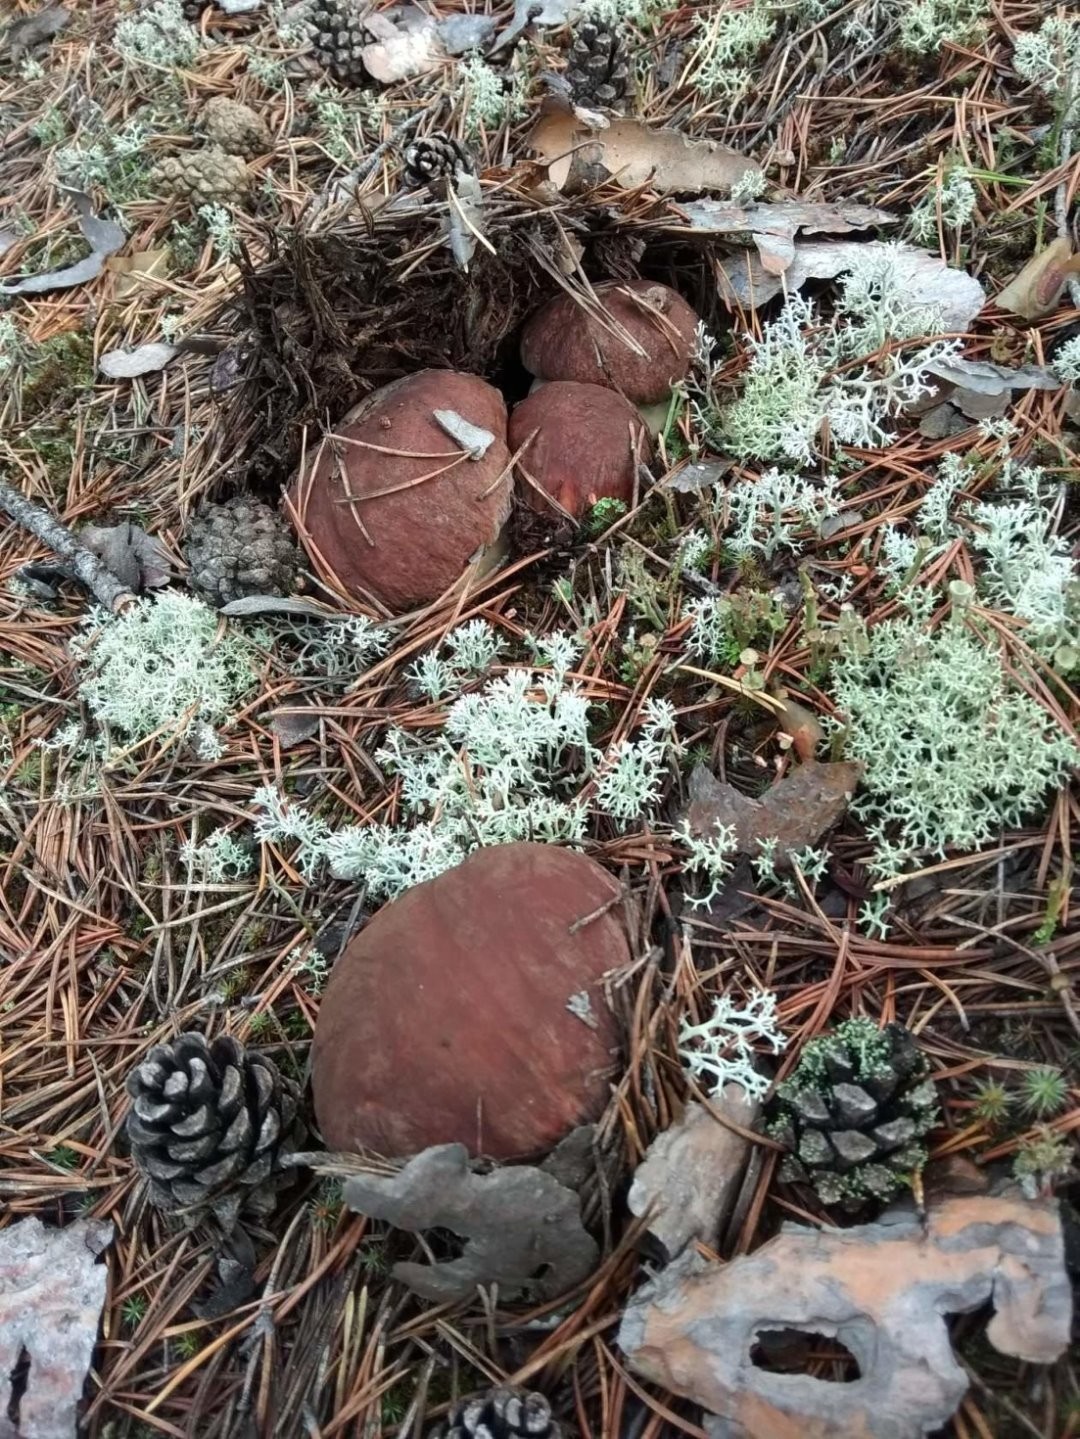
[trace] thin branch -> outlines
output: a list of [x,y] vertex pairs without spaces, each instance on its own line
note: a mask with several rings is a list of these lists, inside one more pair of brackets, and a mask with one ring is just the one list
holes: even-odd
[[136,599],[134,595],[96,555],[82,545],[74,533],[47,510],[28,499],[0,478],[0,509],[49,548],[66,565],[77,580],[104,606],[115,613],[121,611]]

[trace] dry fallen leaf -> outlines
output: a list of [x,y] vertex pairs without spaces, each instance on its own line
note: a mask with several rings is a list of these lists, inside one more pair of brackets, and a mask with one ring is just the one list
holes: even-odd
[[383,84],[389,84],[426,72],[445,58],[435,19],[416,6],[402,5],[378,12],[368,12],[365,16],[365,29],[376,37],[375,41],[362,47],[361,58],[365,69],[372,78]]
[[[882,241],[829,241],[815,242],[798,240],[792,262],[782,277],[768,272],[755,254],[744,252],[717,259],[720,297],[730,309],[759,307],[783,292],[792,293],[812,279],[832,279],[851,267],[854,261],[887,244]],[[964,271],[952,268],[937,256],[909,245],[892,243],[887,245],[916,302],[940,308],[946,332],[963,332],[986,303],[986,294],[978,281]]]
[[784,273],[795,258],[797,233],[825,233],[839,235],[895,223],[897,218],[887,211],[865,205],[792,201],[743,205],[730,201],[701,200],[673,207],[693,231],[724,235],[750,234],[757,249],[761,267],[766,274],[776,276]]
[[[618,1341],[637,1373],[703,1407],[722,1422],[705,1421],[706,1433],[763,1439],[919,1439],[946,1424],[961,1403],[970,1381],[951,1349],[945,1315],[971,1312],[990,1301],[995,1309],[985,1334],[998,1351],[1035,1363],[1051,1363],[1068,1349],[1072,1304],[1056,1201],[1027,1201],[1012,1187],[999,1195],[950,1196],[931,1203],[926,1215],[894,1213],[881,1222],[836,1230],[784,1224],[779,1235],[754,1252],[721,1264],[688,1253],[639,1291],[624,1313]],[[760,1335],[786,1331],[838,1340],[856,1358],[859,1377],[843,1384],[806,1373],[776,1373],[756,1365],[752,1353]]]
[[101,273],[106,259],[120,249],[128,238],[122,228],[113,222],[95,217],[89,197],[78,191],[68,191],[72,204],[79,216],[79,228],[92,247],[90,254],[72,265],[53,271],[0,284],[0,293],[10,294],[25,293],[42,293],[50,290],[70,288],[88,282]]
[[98,371],[110,379],[128,379],[159,371],[166,367],[179,352],[179,347],[166,342],[151,342],[131,350],[117,349],[101,355],[98,361]]
[[494,33],[497,25],[496,19],[484,15],[459,13],[446,16],[437,22],[437,32],[440,43],[447,54],[453,56],[465,54],[470,50],[478,50],[486,44]]
[[393,1276],[435,1304],[475,1297],[477,1286],[496,1285],[503,1300],[524,1292],[536,1300],[559,1295],[587,1276],[597,1260],[598,1248],[581,1223],[579,1197],[541,1169],[520,1164],[479,1175],[470,1169],[467,1150],[458,1143],[426,1148],[394,1175],[354,1175],[343,1187],[344,1203],[355,1211],[410,1231],[447,1228],[467,1241],[461,1257],[431,1264],[396,1263]]
[[117,299],[122,299],[139,291],[148,280],[161,279],[167,277],[171,253],[168,248],[157,248],[137,252],[127,256],[112,255],[107,261],[105,268],[117,276],[114,294]]
[[844,815],[863,771],[860,762],[818,762],[811,760],[800,764],[772,786],[760,799],[752,799],[726,782],[719,781],[703,763],[694,767],[689,784],[690,803],[685,815],[692,833],[703,836],[713,833],[717,824],[732,826],[738,852],[750,855],[759,854],[759,841],[776,838],[776,862],[783,863],[790,852],[812,845]]
[[49,40],[69,23],[72,14],[65,6],[47,6],[32,14],[14,19],[3,32],[3,44],[9,50],[13,60],[19,60],[25,52]]
[[660,191],[702,191],[728,188],[748,173],[761,173],[759,164],[716,142],[691,140],[679,130],[653,129],[634,119],[615,119],[603,130],[588,128],[573,113],[553,108],[534,126],[529,143],[548,167],[549,176],[559,189],[569,192],[610,177],[626,189],[646,185]]
[[108,527],[84,526],[77,534],[80,543],[98,557],[118,580],[135,593],[165,586],[171,578],[171,568],[168,553],[160,542],[133,523],[127,522]]
[[451,438],[475,461],[482,459],[496,438],[492,433],[468,421],[454,410],[446,409],[436,409],[431,413],[440,427]]
[[494,253],[484,233],[483,218],[483,191],[478,177],[465,171],[459,171],[453,183],[447,183],[448,214],[444,223],[448,246],[458,267],[467,272],[478,242]]
[[[720,1226],[739,1186],[751,1143],[715,1117],[704,1106],[691,1101],[680,1119],[655,1138],[636,1170],[627,1199],[628,1208],[636,1217],[649,1216],[648,1231],[663,1248],[668,1259],[673,1259],[695,1240],[715,1245]],[[711,1107],[745,1129],[752,1129],[760,1105],[748,1099],[738,1084],[727,1084],[721,1096],[711,1101]]]
[[[37,1217],[27,1217],[0,1232],[0,1439],[75,1439],[79,1405],[97,1337],[108,1277],[107,1267],[95,1261],[113,1239],[113,1227],[108,1221],[80,1220],[62,1229],[46,1228]],[[16,1398],[11,1378],[24,1358],[28,1361],[25,1392]]]
[[1027,319],[1039,318],[1054,309],[1070,275],[1080,273],[1080,255],[1073,254],[1071,241],[1066,237],[1060,237],[1034,256],[1004,288],[995,299],[997,306]]

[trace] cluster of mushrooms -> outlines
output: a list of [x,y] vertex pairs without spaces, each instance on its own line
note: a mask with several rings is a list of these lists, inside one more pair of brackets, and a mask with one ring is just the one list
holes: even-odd
[[[529,319],[521,337],[521,359],[535,379],[531,392],[508,414],[502,393],[476,375],[433,368],[414,373],[377,390],[351,409],[290,485],[287,505],[316,573],[343,594],[398,614],[449,595],[468,578],[486,575],[505,554],[505,532],[516,488],[521,501],[533,511],[577,519],[602,498],[633,502],[641,466],[651,458],[654,428],[674,385],[686,377],[693,356],[698,316],[678,293],[652,280],[611,281],[596,286],[588,309],[567,293],[553,298]],[[483,436],[478,446],[462,442],[461,434]]]

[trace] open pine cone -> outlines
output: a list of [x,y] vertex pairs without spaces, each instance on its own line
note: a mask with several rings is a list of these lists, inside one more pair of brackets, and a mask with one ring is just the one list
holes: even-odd
[[286,523],[269,505],[238,494],[221,503],[204,505],[190,522],[183,547],[191,588],[216,606],[253,594],[287,594],[293,586],[300,564],[299,552]]
[[404,152],[406,178],[415,186],[433,182],[445,177],[452,178],[459,171],[472,172],[473,168],[470,158],[458,141],[444,132],[438,131],[410,143]]
[[262,1219],[273,1211],[277,1191],[291,1180],[279,1167],[282,1155],[297,1148],[303,1131],[298,1119],[299,1089],[264,1055],[245,1051],[237,1040],[223,1035],[209,1043],[200,1032],[188,1032],[169,1044],[157,1045],[127,1078],[127,1088],[134,1102],[126,1124],[133,1160],[148,1180],[152,1201],[165,1212],[183,1212],[193,1221],[211,1212],[228,1232],[243,1212]]
[[598,21],[584,21],[576,29],[569,53],[566,74],[573,100],[584,106],[616,108],[627,92],[629,80],[629,70],[618,28]]
[[922,1140],[937,1122],[938,1109],[934,1085],[927,1077],[929,1067],[912,1034],[898,1023],[879,1029],[871,1020],[858,1018],[843,1022],[836,1030],[808,1043],[793,1074],[778,1087],[768,1131],[790,1151],[779,1172],[783,1181],[809,1183],[824,1204],[856,1210],[869,1200],[887,1201],[926,1163],[927,1152]]
[[194,208],[219,203],[232,203],[249,189],[250,177],[245,161],[237,155],[228,154],[218,146],[213,145],[203,148],[164,158],[152,171],[152,181],[162,193],[190,202]]
[[313,51],[315,59],[336,80],[343,85],[358,86],[363,82],[366,72],[362,58],[362,49],[372,38],[367,29],[365,18],[369,7],[358,0],[316,0],[309,15],[314,28]]
[[435,1430],[429,1439],[520,1439],[562,1439],[563,1429],[552,1417],[548,1401],[538,1393],[505,1387],[493,1389],[478,1397],[464,1401],[455,1406],[445,1424]]

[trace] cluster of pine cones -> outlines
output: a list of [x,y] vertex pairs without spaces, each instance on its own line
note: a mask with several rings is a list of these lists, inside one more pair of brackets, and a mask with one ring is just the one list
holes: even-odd
[[189,202],[193,208],[214,204],[227,204],[249,191],[251,179],[246,160],[270,150],[272,142],[269,130],[262,118],[246,104],[219,95],[206,103],[199,125],[207,140],[205,146],[165,158],[153,170],[153,180],[163,194]]

